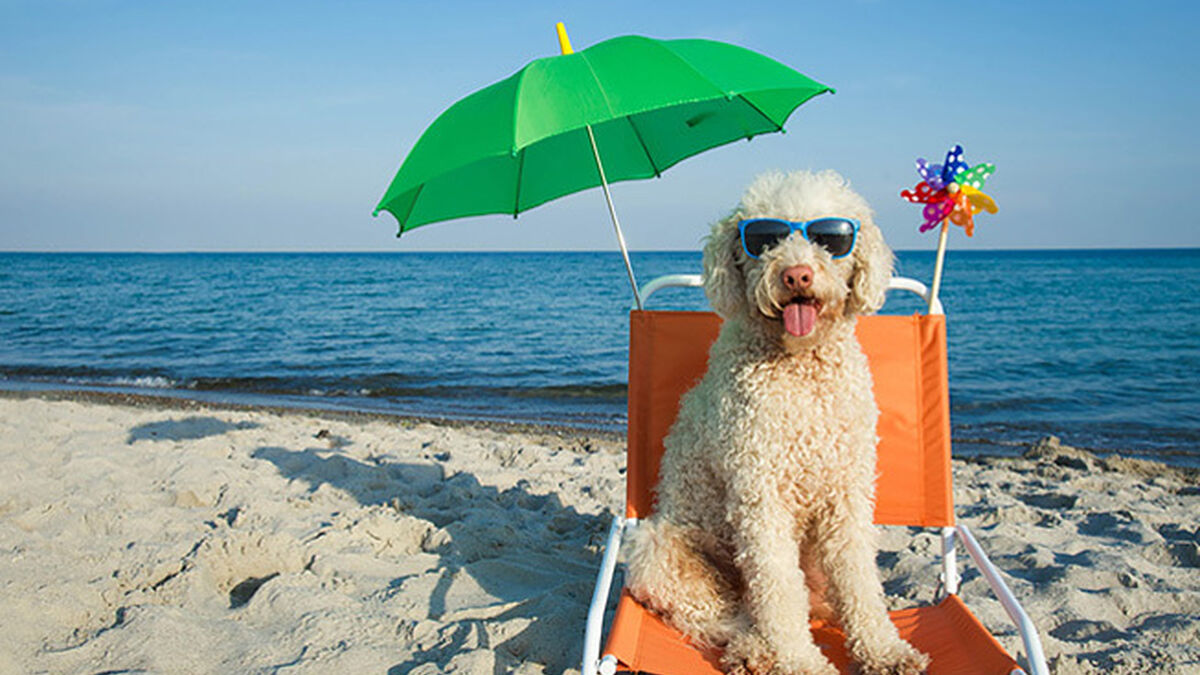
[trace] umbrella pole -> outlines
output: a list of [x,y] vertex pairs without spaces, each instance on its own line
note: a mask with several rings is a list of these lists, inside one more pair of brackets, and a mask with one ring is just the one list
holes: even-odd
[[[642,310],[643,306],[626,245],[611,195],[593,131],[591,125],[585,125],[600,178],[602,187],[621,253],[634,296],[636,308]],[[555,25],[561,52],[565,55],[574,53],[563,23],[559,22]]]
[[931,289],[929,303],[930,312],[937,300],[940,288],[943,271],[945,252],[946,252],[949,220],[944,219],[941,224],[941,229],[936,258],[935,267]]
[[635,305],[638,310],[644,309],[632,267],[626,244],[619,222],[595,139],[592,128],[589,124],[586,128],[600,178],[601,184],[624,263],[635,300]]

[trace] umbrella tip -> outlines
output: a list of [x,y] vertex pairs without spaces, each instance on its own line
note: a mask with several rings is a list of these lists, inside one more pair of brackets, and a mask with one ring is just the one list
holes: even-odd
[[557,22],[556,26],[556,30],[561,51],[564,55],[573,53],[573,50],[563,22]]

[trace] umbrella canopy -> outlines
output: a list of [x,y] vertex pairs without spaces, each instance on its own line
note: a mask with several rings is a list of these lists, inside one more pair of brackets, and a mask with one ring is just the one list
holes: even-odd
[[400,233],[433,222],[489,213],[518,213],[571,193],[602,184],[597,155],[601,157],[608,183],[656,176],[679,161],[713,147],[779,130],[795,108],[814,96],[833,90],[774,60],[744,48],[709,40],[656,40],[635,35],[608,39],[580,52],[533,61],[512,76],[461,99],[435,120],[414,146],[374,212],[388,211],[398,218]]

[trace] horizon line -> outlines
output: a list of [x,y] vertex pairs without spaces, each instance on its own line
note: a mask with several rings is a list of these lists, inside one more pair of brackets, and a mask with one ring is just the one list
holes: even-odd
[[[429,254],[556,253],[608,253],[619,254],[620,250],[605,248],[601,249],[498,249],[494,250],[428,249],[410,250],[350,249],[278,249],[274,250],[254,249],[212,249],[116,250],[47,250],[41,249],[19,250],[0,250],[0,255],[44,254],[85,255],[91,254],[102,255],[188,255],[221,254],[396,254],[408,255]],[[952,249],[958,253],[995,252],[1105,251],[1200,251],[1200,245],[1188,245],[1166,246],[1106,246],[1084,247],[1025,247]],[[665,248],[661,249],[630,249],[630,254],[647,253],[701,253],[701,248]],[[936,252],[936,248],[893,248],[893,252]]]

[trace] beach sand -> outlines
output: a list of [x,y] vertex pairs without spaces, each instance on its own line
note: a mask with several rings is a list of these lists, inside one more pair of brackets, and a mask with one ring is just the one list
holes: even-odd
[[[214,407],[183,402],[150,404],[6,395],[0,406],[0,673],[195,672],[576,673],[587,607],[610,515],[623,501],[623,442],[618,438],[543,429],[451,425],[377,417]],[[1200,673],[1200,480],[1195,473],[1137,460],[1105,459],[1047,440],[1022,457],[954,461],[958,517],[970,525],[1040,629],[1053,673]],[[897,607],[930,602],[937,586],[938,533],[886,527],[879,556],[890,601]],[[1016,633],[973,565],[966,562],[961,596],[1013,654],[1021,649]]]

